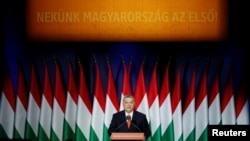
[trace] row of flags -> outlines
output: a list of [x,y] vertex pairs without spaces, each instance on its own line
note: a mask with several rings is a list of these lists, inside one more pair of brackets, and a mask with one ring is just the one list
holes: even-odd
[[[79,60],[78,66],[79,72],[79,83],[76,83],[74,71],[71,62],[68,63],[68,78],[67,91],[65,91],[61,74],[60,67],[56,61],[55,66],[55,84],[53,90],[51,83],[47,64],[44,62],[44,71],[43,88],[39,92],[39,85],[35,69],[33,63],[31,66],[31,78],[29,91],[26,90],[22,69],[19,69],[17,94],[14,93],[12,80],[10,74],[6,72],[0,102],[0,138],[13,139],[20,139],[46,141],[62,141],[66,140],[87,141],[109,141],[108,128],[113,114],[123,109],[121,101],[124,95],[133,93],[135,99],[135,109],[145,114],[148,120],[152,134],[148,141],[197,141],[195,140],[204,141],[208,140],[208,125],[224,125],[228,124],[233,125],[249,125],[249,99],[246,91],[247,87],[247,82],[243,83],[237,95],[233,91],[232,71],[230,72],[226,86],[223,94],[220,93],[219,76],[219,71],[217,71],[213,82],[210,95],[208,94],[207,81],[207,73],[208,67],[206,66],[202,75],[200,86],[196,88],[197,65],[194,67],[186,97],[184,98],[182,94],[182,85],[181,72],[183,65],[179,63],[177,70],[173,90],[170,90],[169,72],[170,64],[167,64],[160,89],[158,89],[157,70],[159,64],[155,64],[151,75],[148,89],[146,89],[144,77],[144,61],[140,67],[135,86],[134,92],[132,92],[130,81],[130,73],[131,65],[127,66],[123,59],[123,74],[122,89],[120,99],[118,97],[111,64],[107,60],[107,92],[104,91],[101,76],[100,69],[98,63],[95,58],[95,78],[93,94],[93,100],[91,100],[90,95],[82,65]],[[198,88],[198,94],[195,93]]]

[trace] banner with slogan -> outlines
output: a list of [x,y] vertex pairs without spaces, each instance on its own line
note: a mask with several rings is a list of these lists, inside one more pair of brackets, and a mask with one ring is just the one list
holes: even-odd
[[212,41],[222,40],[226,37],[228,30],[228,5],[226,0],[27,0],[27,20],[27,35],[29,39],[34,40],[59,41]]

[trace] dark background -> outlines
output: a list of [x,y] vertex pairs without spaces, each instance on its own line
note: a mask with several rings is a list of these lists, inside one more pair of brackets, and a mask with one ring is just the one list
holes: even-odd
[[243,70],[248,63],[249,57],[248,49],[249,43],[249,7],[246,1],[228,0],[228,34],[225,40],[219,41],[174,42],[91,42],[72,42],[34,41],[29,40],[26,35],[26,0],[5,0],[2,5],[3,13],[1,18],[3,25],[1,29],[2,36],[1,41],[2,45],[0,51],[1,61],[0,72],[0,86],[2,86],[5,67],[11,72],[14,85],[16,91],[17,82],[18,60],[20,61],[23,67],[28,88],[29,83],[30,63],[34,62],[36,66],[41,87],[43,80],[43,67],[42,62],[44,58],[48,62],[52,84],[54,84],[54,66],[53,62],[55,57],[59,60],[65,83],[67,85],[67,65],[66,61],[68,57],[73,64],[77,79],[78,73],[76,62],[78,56],[82,62],[86,75],[89,88],[92,95],[93,83],[93,55],[95,55],[101,68],[103,81],[105,90],[107,76],[106,75],[106,56],[108,55],[112,65],[118,93],[121,89],[121,78],[122,74],[121,67],[121,55],[127,61],[127,65],[132,56],[133,63],[131,77],[131,84],[134,90],[135,83],[139,67],[143,59],[145,59],[145,73],[146,85],[148,85],[154,63],[159,59],[159,64],[158,68],[159,76],[159,89],[167,62],[171,59],[172,65],[170,74],[172,89],[174,82],[176,67],[180,62],[184,62],[185,66],[183,71],[184,94],[186,93],[193,67],[197,60],[200,62],[197,80],[198,85],[203,71],[205,63],[209,57],[211,63],[209,69],[208,85],[211,86],[213,78],[218,62],[222,62],[220,81],[222,93],[228,77],[231,63],[233,64],[234,76],[234,89],[236,93],[239,88]]

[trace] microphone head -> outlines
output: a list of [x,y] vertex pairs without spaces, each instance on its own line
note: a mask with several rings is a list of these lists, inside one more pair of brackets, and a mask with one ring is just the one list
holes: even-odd
[[127,115],[126,118],[127,120],[131,120],[131,116],[129,115]]

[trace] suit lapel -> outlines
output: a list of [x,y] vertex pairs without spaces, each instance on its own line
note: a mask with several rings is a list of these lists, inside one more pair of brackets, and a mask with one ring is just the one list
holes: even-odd
[[134,110],[133,114],[132,121],[136,121],[138,115],[136,110],[135,112]]

